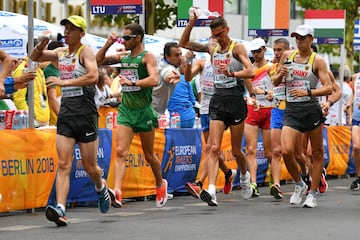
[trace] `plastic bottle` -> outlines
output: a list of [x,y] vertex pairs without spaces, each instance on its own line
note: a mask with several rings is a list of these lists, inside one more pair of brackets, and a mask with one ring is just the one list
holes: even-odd
[[112,112],[108,112],[106,119],[106,128],[108,129],[112,129],[113,127],[113,114]]
[[170,128],[176,128],[176,116],[174,111],[171,115],[170,124]]
[[165,114],[166,121],[165,126],[165,128],[169,128],[170,126],[170,114],[168,110],[169,109],[166,109],[164,114]]
[[177,112],[175,115],[176,123],[175,124],[175,128],[181,128],[181,123],[180,114]]
[[13,117],[12,124],[12,129],[15,130],[21,129],[21,116],[22,112],[20,111],[16,111]]
[[23,110],[24,125],[23,128],[29,128],[29,120],[28,111],[27,110]]
[[2,130],[6,128],[5,117],[6,119],[6,110],[0,110],[0,129]]
[[201,122],[199,117],[197,113],[196,115],[194,124],[194,128],[201,128]]
[[117,119],[118,113],[117,112],[113,112],[113,128],[116,128],[117,126]]
[[212,12],[207,9],[201,9],[198,7],[190,7],[189,10],[189,16],[191,16],[195,14],[197,15],[195,16],[202,17],[218,17],[220,16],[218,12]]

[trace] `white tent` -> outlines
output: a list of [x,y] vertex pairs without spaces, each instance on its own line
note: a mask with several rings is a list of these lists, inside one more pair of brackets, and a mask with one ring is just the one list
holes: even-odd
[[[22,58],[26,57],[26,49],[28,34],[28,16],[4,11],[0,11],[0,47],[9,54],[15,57]],[[175,40],[149,35],[145,35],[144,41],[145,49],[155,54],[156,58],[162,56],[164,44]],[[63,34],[63,26],[53,24],[34,18],[34,37],[35,39],[42,35],[44,31],[49,31],[53,34],[57,35],[58,33]],[[96,52],[103,46],[106,41],[106,38],[100,37],[93,34],[86,33],[85,37],[82,40],[83,43],[88,45]],[[107,54],[115,53],[117,49],[123,47],[120,43],[115,43],[110,48]]]

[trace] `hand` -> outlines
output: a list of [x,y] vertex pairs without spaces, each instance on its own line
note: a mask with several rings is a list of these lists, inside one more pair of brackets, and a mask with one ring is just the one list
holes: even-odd
[[21,84],[27,83],[32,80],[36,77],[36,72],[34,71],[29,71],[23,74],[18,78],[15,78],[15,83],[23,83]]
[[229,71],[228,65],[226,64],[220,64],[219,67],[219,71],[224,74],[224,75],[228,77],[232,75],[231,74]]
[[289,70],[286,66],[282,66],[280,70],[280,75],[283,76],[283,77],[288,75],[289,71]]
[[308,94],[307,90],[297,89],[291,89],[289,92],[292,97],[294,97],[295,100],[298,97],[308,96]]
[[177,71],[173,70],[172,72],[168,73],[168,82],[171,84],[175,84],[179,82],[180,82],[180,75]]
[[321,102],[320,107],[321,105],[322,111],[324,116],[327,116],[329,112],[330,107],[330,103],[327,101],[325,102]]
[[46,83],[47,87],[58,85],[56,86],[66,86],[63,83],[66,81],[63,81],[56,77],[52,76],[51,76],[46,79]]
[[123,85],[132,86],[133,84],[130,80],[125,77],[121,75],[119,75],[119,81],[120,85]]
[[112,44],[117,41],[119,37],[118,36],[115,32],[111,32],[108,36],[107,40]]

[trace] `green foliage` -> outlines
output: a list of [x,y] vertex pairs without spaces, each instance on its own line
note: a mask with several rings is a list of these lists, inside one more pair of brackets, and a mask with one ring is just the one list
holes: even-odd
[[[335,9],[346,9],[345,39],[345,45],[347,61],[347,64],[352,67],[352,63],[354,59],[357,61],[359,60],[358,53],[355,53],[356,59],[354,57],[353,48],[352,50],[354,31],[354,23],[355,19],[359,16],[357,12],[358,7],[360,7],[360,1],[356,0],[325,0],[327,1],[321,0],[296,0],[297,4],[304,9],[316,9],[320,10]],[[331,44],[329,45],[325,44],[319,47],[320,52],[330,53],[336,56],[340,56],[340,46]]]

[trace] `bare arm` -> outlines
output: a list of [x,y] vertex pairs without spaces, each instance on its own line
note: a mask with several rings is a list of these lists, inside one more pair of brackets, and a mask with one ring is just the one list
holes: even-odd
[[192,42],[190,40],[190,35],[192,30],[195,25],[197,18],[197,16],[195,15],[191,15],[188,24],[184,30],[179,40],[179,46],[193,51],[202,52],[208,52],[210,53],[208,45],[200,44],[202,43]]
[[287,60],[290,55],[291,51],[289,50],[288,50],[283,53],[281,58],[277,66],[276,76],[272,77],[272,81],[274,86],[278,86],[282,81],[284,77],[288,74],[288,70],[285,66],[284,64],[286,60]]
[[0,97],[4,95],[5,94],[5,90],[4,83],[7,76],[11,74],[13,66],[13,61],[14,63],[15,59],[11,57],[4,51],[0,49],[0,60],[2,64],[2,70],[0,74]]
[[96,59],[98,66],[105,65],[110,65],[114,64],[119,63],[121,59],[125,54],[122,53],[124,52],[119,52],[118,54],[114,54],[109,56],[105,56],[105,55],[107,51],[116,41],[118,37],[116,33],[112,33],[108,36],[107,40],[102,48],[98,49],[100,50],[96,53]]
[[329,76],[327,67],[325,62],[324,59],[317,55],[316,54],[314,65],[314,70],[318,73],[318,77],[320,80],[322,84],[322,87],[314,89],[311,90],[311,94],[314,96],[321,96],[330,95],[332,92],[332,84]]
[[201,59],[200,59],[193,64],[189,65],[187,63],[185,70],[185,77],[186,81],[191,81],[197,74],[201,74],[201,73],[203,70],[205,62],[205,60]]

